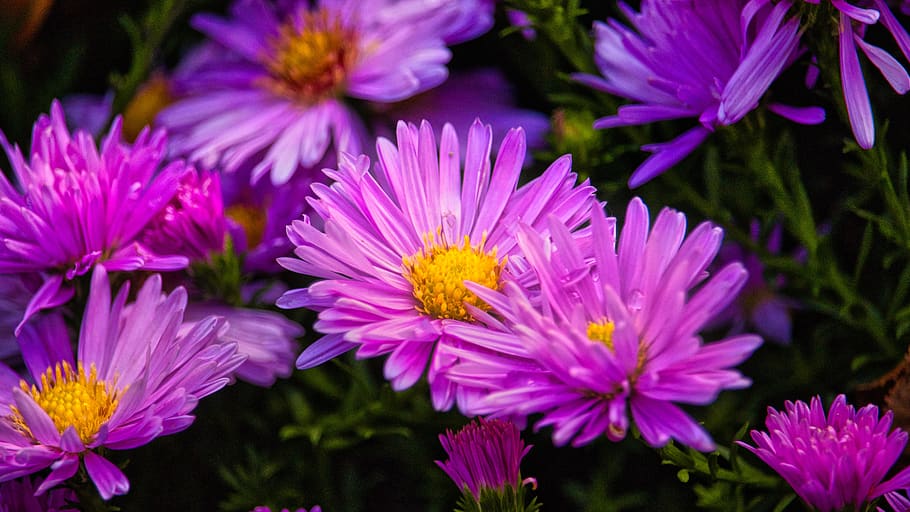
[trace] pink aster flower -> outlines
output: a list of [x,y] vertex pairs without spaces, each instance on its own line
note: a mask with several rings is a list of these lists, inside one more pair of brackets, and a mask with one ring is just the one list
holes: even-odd
[[470,308],[485,306],[463,286],[466,279],[496,288],[518,270],[517,248],[512,231],[517,221],[545,229],[545,216],[554,216],[574,229],[587,219],[593,189],[586,184],[576,188],[570,155],[558,159],[541,176],[521,187],[517,186],[526,151],[523,129],[512,129],[503,140],[493,167],[490,163],[492,128],[477,121],[469,129],[463,169],[457,135],[451,125],[444,125],[439,144],[429,122],[417,126],[399,122],[396,143],[380,138],[377,143],[378,160],[372,173],[368,156],[343,156],[337,170],[325,170],[334,183],[314,186],[313,208],[325,224],[320,230],[306,220],[296,221],[287,230],[297,257],[278,260],[286,269],[323,279],[306,288],[286,292],[277,303],[282,308],[306,307],[321,312],[313,328],[326,334],[303,352],[297,362],[298,369],[313,367],[356,347],[358,357],[366,358],[389,354],[384,372],[395,390],[408,388],[420,379],[429,363],[428,378],[435,407],[446,410],[453,404],[455,389],[443,373],[455,360],[436,355],[437,344],[450,342],[446,333],[449,325],[474,321]]
[[274,185],[286,183],[299,167],[312,168],[319,163],[333,144],[336,151],[358,154],[367,139],[363,123],[346,103],[346,98],[382,103],[399,101],[441,84],[447,77],[446,63],[452,58],[446,42],[462,40],[478,33],[477,27],[488,27],[492,6],[483,0],[428,2],[413,0],[292,0],[272,7],[263,0],[239,0],[231,7],[229,20],[205,14],[193,17],[193,25],[222,47],[208,59],[199,63],[175,85],[184,98],[160,114],[158,120],[171,131],[174,151],[207,168],[220,168],[230,173],[244,165],[251,166],[254,181],[269,172]]
[[[517,427],[510,422],[496,419],[488,420],[481,418],[468,424],[456,433],[448,430],[438,438],[449,458],[445,461],[436,461],[437,465],[453,480],[460,490],[468,490],[476,500],[480,500],[482,489],[502,491],[507,487],[518,488],[523,485],[520,473],[520,462],[533,446],[525,446]],[[534,479],[527,479],[527,483],[537,484]]]
[[37,311],[63,304],[73,296],[72,280],[88,272],[99,262],[108,270],[122,271],[143,270],[173,270],[185,267],[188,262],[183,256],[158,254],[140,242],[142,230],[170,200],[187,168],[179,161],[162,166],[166,141],[165,133],[143,131],[131,146],[121,142],[121,122],[117,120],[98,149],[90,133],[79,131],[71,134],[66,127],[63,110],[58,102],[53,102],[50,117],[42,115],[34,125],[29,160],[24,158],[18,146],[12,148],[1,133],[0,141],[12,165],[17,187],[0,177],[0,273],[41,273],[44,283],[31,299],[19,327]]
[[905,468],[887,480],[883,480],[902,453],[908,441],[907,433],[899,429],[891,429],[893,415],[890,411],[880,418],[878,408],[871,404],[857,410],[846,402],[844,395],[839,395],[832,403],[826,416],[821,400],[817,395],[810,403],[785,401],[785,410],[781,412],[769,407],[766,422],[767,432],[754,430],[750,434],[756,446],[739,442],[781,475],[807,505],[820,512],[829,512],[849,509],[864,510],[864,506],[883,496],[897,511],[909,510],[905,506],[910,504],[900,492],[910,490],[910,468]]
[[56,512],[75,511],[79,510],[77,495],[70,489],[55,489],[42,495],[35,496],[35,486],[29,477],[21,479],[3,482],[0,486],[0,512]]
[[[686,157],[718,127],[736,123],[757,106],[769,86],[795,56],[799,40],[799,22],[797,18],[785,19],[793,1],[786,0],[773,4],[768,0],[708,0],[696,2],[681,2],[674,0],[642,0],[640,13],[621,2],[620,7],[633,26],[633,30],[612,19],[595,25],[595,60],[603,76],[575,75],[579,81],[600,90],[636,102],[620,107],[616,114],[596,120],[595,129],[644,124],[671,119],[697,118],[699,124],[671,141],[646,145],[641,149],[654,153],[630,176],[629,187],[637,187],[659,175]],[[800,123],[817,123],[823,120],[824,112],[816,107],[806,109],[777,105],[772,110]]]
[[105,500],[128,491],[129,482],[120,469],[98,452],[102,449],[123,450],[143,445],[157,437],[183,431],[195,420],[191,413],[199,400],[229,384],[233,372],[243,361],[233,344],[218,343],[217,337],[224,321],[213,316],[199,322],[187,333],[179,335],[187,294],[182,287],[168,295],[162,294],[160,277],[156,274],[147,279],[132,304],[126,304],[130,286],[124,285],[112,302],[106,270],[99,266],[94,272],[75,358],[65,327],[43,339],[22,343],[23,356],[34,384],[9,385],[17,378],[6,366],[0,367],[0,439],[0,481],[6,481],[50,468],[50,473],[36,491],[40,494],[75,475],[81,463]]
[[613,441],[624,438],[629,427],[628,410],[647,444],[660,447],[672,438],[705,452],[714,448],[711,438],[677,403],[705,405],[714,401],[721,390],[747,387],[751,382],[732,367],[746,359],[762,342],[757,335],[739,335],[714,343],[703,343],[698,332],[733,300],[748,276],[741,263],[729,264],[709,279],[705,271],[721,245],[722,230],[704,222],[686,237],[686,216],[669,208],[662,211],[649,231],[648,209],[637,197],[629,204],[624,226],[617,240],[614,220],[598,210],[592,214],[592,240],[573,240],[567,228],[551,221],[549,240],[526,225],[518,230],[518,244],[540,281],[541,297],[536,299],[519,286],[509,282],[505,294],[469,284],[469,288],[504,318],[506,329],[493,335],[473,326],[458,326],[451,334],[482,349],[473,357],[467,347],[462,350],[462,363],[450,370],[450,378],[464,385],[486,385],[494,389],[486,398],[473,403],[471,412],[496,416],[544,414],[534,427],[554,426],[554,443],[581,446],[604,434]]
[[[840,68],[842,88],[852,131],[860,147],[868,149],[874,145],[875,130],[870,102],[857,53],[857,46],[882,74],[894,90],[899,94],[903,94],[910,90],[910,76],[902,65],[886,51],[864,41],[866,27],[881,21],[894,38],[906,59],[910,60],[910,36],[891,11],[884,0],[861,0],[850,3],[845,0],[831,0],[830,4],[839,11],[838,35]],[[804,0],[809,3],[819,4],[821,0]]]

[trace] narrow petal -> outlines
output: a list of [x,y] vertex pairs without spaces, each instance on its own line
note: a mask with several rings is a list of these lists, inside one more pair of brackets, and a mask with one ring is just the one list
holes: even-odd
[[90,477],[95,484],[101,496],[104,500],[110,500],[113,496],[126,494],[129,490],[129,482],[124,474],[117,466],[101,456],[91,451],[86,451],[84,457],[85,467]]
[[353,349],[359,346],[358,344],[345,341],[342,334],[332,334],[324,336],[309,346],[301,353],[296,362],[296,367],[301,370],[312,368],[321,364]]
[[854,44],[854,34],[850,19],[841,11],[839,29],[839,53],[841,69],[841,78],[844,96],[852,130],[859,146],[865,149],[870,149],[874,144],[874,126],[871,105]]
[[665,143],[651,144],[642,147],[643,150],[655,153],[634,171],[629,180],[629,188],[636,188],[651,180],[682,160],[704,141],[711,132],[702,126],[697,126],[684,133],[671,141]]

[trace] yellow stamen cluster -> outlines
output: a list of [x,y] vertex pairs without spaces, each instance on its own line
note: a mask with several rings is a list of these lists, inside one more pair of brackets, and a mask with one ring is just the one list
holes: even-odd
[[[119,393],[107,382],[98,380],[95,368],[93,364],[87,374],[80,363],[78,370],[74,370],[66,361],[48,369],[41,377],[40,388],[34,385],[30,386],[24,381],[19,382],[21,389],[30,395],[34,400],[49,416],[57,429],[61,434],[69,427],[73,426],[83,443],[90,443],[95,437],[101,426],[109,420],[118,406]],[[25,435],[33,436],[17,408],[12,406],[12,421]]]
[[462,246],[450,246],[444,243],[439,245],[428,240],[427,247],[414,256],[403,258],[405,276],[413,286],[413,295],[419,303],[418,310],[433,317],[468,321],[472,319],[464,304],[470,304],[483,310],[489,310],[489,306],[465,287],[464,281],[471,281],[495,290],[500,290],[500,275],[506,259],[498,260],[495,249],[489,253],[482,250],[471,246],[467,235]]
[[357,46],[356,33],[343,25],[340,19],[322,10],[302,14],[303,20],[300,27],[292,21],[281,28],[278,36],[272,43],[273,51],[265,64],[272,78],[265,83],[267,87],[284,96],[308,104],[337,94],[344,83],[349,69],[353,66],[357,56]]
[[614,346],[612,337],[615,329],[615,324],[612,322],[605,319],[599,322],[590,322],[587,327],[587,336],[590,340],[603,343],[606,347],[612,351],[614,350]]
[[262,241],[264,234],[267,218],[265,208],[256,207],[248,204],[238,203],[225,209],[225,215],[241,226],[246,236],[247,249],[250,250],[258,246]]

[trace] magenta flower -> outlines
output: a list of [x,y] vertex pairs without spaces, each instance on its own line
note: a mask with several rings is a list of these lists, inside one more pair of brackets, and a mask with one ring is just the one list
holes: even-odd
[[[490,420],[481,418],[466,425],[455,434],[450,429],[438,437],[449,458],[446,462],[436,461],[437,465],[453,480],[460,490],[469,490],[476,500],[480,501],[482,489],[502,491],[508,486],[516,489],[523,484],[520,474],[520,462],[533,446],[525,446],[517,427],[510,422],[496,419]],[[526,481],[537,484],[532,478]]]
[[0,237],[4,242],[0,247],[0,273],[41,273],[44,283],[32,298],[17,331],[37,311],[63,304],[73,296],[72,280],[101,263],[110,271],[154,270],[173,270],[185,267],[188,262],[183,256],[157,253],[141,243],[142,231],[175,194],[179,181],[188,168],[180,161],[162,166],[166,141],[164,133],[143,131],[132,146],[121,143],[121,121],[117,120],[98,149],[90,133],[79,131],[69,134],[60,104],[54,101],[49,117],[42,115],[34,125],[29,161],[25,159],[18,147],[11,147],[1,133],[0,141],[12,165],[18,188],[0,176]]
[[898,492],[910,490],[910,468],[905,468],[886,481],[884,479],[903,451],[908,439],[907,433],[899,429],[891,430],[892,416],[890,411],[880,418],[878,408],[870,404],[857,411],[847,403],[844,395],[839,395],[832,403],[826,417],[820,397],[814,397],[809,405],[801,401],[785,403],[785,410],[781,412],[769,407],[765,423],[768,432],[753,430],[751,436],[756,446],[739,442],[781,475],[807,505],[820,512],[840,511],[848,508],[857,510],[882,496],[897,510],[907,510],[901,503],[910,503]]
[[[881,21],[894,38],[905,57],[910,61],[910,36],[893,14],[884,0],[862,0],[858,2],[862,7],[850,4],[845,0],[831,0],[831,4],[839,11],[838,37],[841,83],[849,119],[853,133],[860,147],[868,149],[874,145],[875,130],[870,102],[856,50],[857,45],[870,61],[882,74],[894,90],[899,94],[903,94],[910,90],[910,76],[902,65],[887,52],[864,41],[866,27]],[[821,0],[804,0],[809,3],[819,4]]]
[[443,83],[448,74],[446,66],[452,55],[445,44],[471,37],[490,27],[492,6],[483,0],[463,0],[439,2],[376,0],[307,1],[293,0],[273,7],[262,0],[239,0],[231,7],[229,20],[203,14],[193,18],[193,25],[222,47],[206,61],[194,63],[192,73],[186,73],[175,86],[186,97],[161,113],[158,119],[172,132],[172,150],[207,168],[220,168],[229,173],[243,166],[251,167],[254,181],[269,172],[275,185],[286,183],[299,167],[312,168],[319,163],[333,144],[336,151],[359,154],[366,138],[365,128],[355,112],[345,104],[345,98],[387,103],[402,100]]
[[29,477],[18,480],[11,480],[0,484],[0,512],[55,512],[74,511],[78,510],[78,500],[74,491],[67,489],[56,489],[39,496],[35,496],[35,486]]
[[99,453],[100,449],[123,450],[143,445],[157,437],[183,431],[195,420],[191,413],[199,400],[229,384],[233,372],[243,361],[233,344],[218,343],[217,336],[224,322],[214,316],[199,322],[187,334],[179,334],[187,295],[182,287],[168,295],[161,294],[161,278],[156,274],[147,279],[132,304],[126,304],[130,286],[124,285],[112,302],[107,274],[101,265],[94,272],[75,358],[65,326],[41,339],[22,341],[22,354],[34,384],[12,384],[18,377],[4,365],[0,370],[0,436],[0,482],[52,469],[37,491],[41,493],[74,476],[82,463],[104,499],[127,492],[130,484],[120,469]]
[[751,382],[732,367],[746,359],[762,342],[757,335],[741,335],[705,345],[697,332],[734,299],[748,276],[742,264],[732,263],[707,280],[706,269],[721,245],[722,230],[706,221],[686,237],[686,216],[664,208],[649,231],[648,209],[637,197],[629,205],[617,248],[614,218],[607,219],[601,209],[592,214],[592,240],[573,240],[567,228],[551,220],[551,240],[524,225],[518,231],[519,246],[540,281],[540,299],[511,282],[504,294],[472,285],[468,287],[505,319],[506,331],[492,335],[471,325],[452,329],[452,335],[479,348],[478,354],[462,349],[463,366],[455,365],[449,377],[464,386],[487,386],[494,389],[486,398],[472,403],[471,412],[496,416],[544,414],[534,427],[554,426],[553,441],[560,446],[572,440],[573,447],[586,444],[603,434],[614,441],[624,438],[629,427],[628,410],[647,444],[661,447],[672,438],[705,452],[715,447],[708,433],[675,403],[706,405],[714,401],[721,390],[747,387]]
[[446,410],[453,404],[455,389],[443,373],[455,360],[435,354],[438,343],[448,343],[447,326],[473,321],[472,308],[486,306],[463,286],[466,279],[497,288],[516,270],[517,248],[512,231],[517,221],[545,229],[545,216],[554,216],[573,228],[587,220],[593,189],[586,184],[576,188],[569,155],[556,160],[541,176],[521,187],[517,186],[526,151],[523,129],[511,129],[500,146],[494,167],[490,163],[492,129],[476,120],[469,131],[463,171],[459,155],[459,142],[451,125],[444,125],[439,146],[429,122],[418,126],[398,123],[397,145],[381,137],[377,143],[378,160],[372,173],[368,157],[343,156],[338,169],[325,171],[335,182],[329,186],[314,184],[313,208],[326,225],[319,230],[306,220],[296,221],[288,229],[297,257],[278,260],[286,269],[323,279],[306,288],[286,292],[277,303],[282,308],[306,307],[321,312],[314,328],[325,335],[305,350],[296,363],[300,370],[315,366],[356,347],[361,358],[389,354],[384,373],[397,391],[417,383],[429,363],[428,378],[435,407]]
[[[654,153],[630,176],[629,187],[637,187],[657,176],[686,157],[718,127],[734,124],[755,108],[769,86],[794,57],[799,42],[799,19],[784,19],[793,1],[786,0],[773,4],[768,0],[709,0],[697,2],[681,2],[673,0],[642,0],[640,13],[621,2],[620,7],[631,23],[633,30],[612,19],[595,25],[596,47],[595,60],[603,76],[575,75],[579,81],[599,90],[632,100],[636,103],[620,107],[617,114],[599,119],[593,126],[603,128],[644,124],[671,119],[697,118],[700,124],[671,141],[646,145],[641,149]],[[824,112],[817,108],[803,109],[780,105],[773,109],[778,113],[800,123],[817,123],[823,120]]]
[[209,171],[200,171],[190,168],[183,176],[179,184],[175,195],[150,223],[143,236],[145,246],[158,253],[177,254],[187,257],[190,261],[207,262],[213,253],[221,253],[225,248],[227,229],[219,174]]

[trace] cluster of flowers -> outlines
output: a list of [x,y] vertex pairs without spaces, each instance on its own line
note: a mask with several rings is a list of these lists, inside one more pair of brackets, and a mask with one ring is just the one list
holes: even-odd
[[[59,103],[36,122],[28,157],[1,136],[16,182],[0,179],[0,291],[12,322],[2,351],[9,364],[0,364],[0,474],[2,503],[20,503],[23,510],[61,507],[75,498],[61,485],[83,468],[105,500],[129,490],[128,479],[101,451],[129,449],[190,427],[196,403],[238,377],[265,387],[289,373],[302,327],[261,305],[316,310],[319,339],[298,355],[296,368],[308,369],[354,349],[359,358],[386,356],[384,375],[398,391],[426,378],[434,407],[524,423],[534,415],[536,428],[552,426],[554,444],[581,446],[603,436],[619,442],[634,426],[648,445],[659,447],[673,440],[704,452],[716,448],[708,432],[679,405],[710,405],[722,390],[746,388],[751,381],[734,368],[761,346],[759,335],[735,333],[707,344],[700,333],[726,313],[749,278],[742,262],[711,267],[722,246],[722,229],[707,221],[688,232],[684,214],[665,207],[652,222],[644,201],[632,199],[622,221],[607,215],[588,182],[578,184],[568,155],[554,161],[541,175],[519,186],[530,137],[537,139],[541,118],[503,106],[470,110],[465,95],[422,95],[448,79],[449,45],[477,37],[492,26],[493,1],[337,0],[281,2],[238,0],[227,19],[199,14],[192,23],[212,40],[190,55],[168,84],[177,100],[157,117],[168,132],[143,129],[127,144],[118,119],[98,146],[88,131],[69,132]],[[860,147],[871,147],[874,126],[855,52],[857,44],[900,94],[910,89],[908,74],[894,58],[863,40],[865,27],[881,20],[907,55],[910,39],[882,0],[862,9],[842,1],[799,7],[791,0],[707,0],[701,3],[643,0],[640,13],[622,6],[635,31],[614,20],[595,26],[600,77],[578,76],[583,83],[638,102],[596,122],[601,128],[696,116],[701,124],[670,143],[645,146],[656,154],[632,175],[631,186],[640,185],[684,158],[716,128],[739,121],[758,104],[775,78],[800,55],[800,12],[834,7],[839,13],[840,70],[851,123]],[[884,497],[897,510],[908,510],[909,469],[882,483],[908,439],[871,405],[856,412],[838,397],[826,418],[819,400],[768,413],[768,434],[755,432],[753,452],[781,473],[807,503],[820,510],[835,510]],[[518,464],[527,451],[510,424],[494,419],[442,439],[453,460],[439,465],[479,500],[482,487],[521,489]],[[499,125],[525,125],[500,133],[477,119],[461,135],[451,123],[430,123],[442,112],[459,127],[470,124],[454,115],[449,102]],[[317,279],[305,288],[286,290],[253,278],[271,277],[283,269]],[[799,122],[821,122],[822,111],[770,104],[768,109]],[[74,344],[64,316],[79,313],[76,297],[87,297]],[[770,315],[780,326],[772,336],[789,339],[789,327],[778,304]],[[503,466],[476,467],[457,461],[456,452],[466,459],[500,460]],[[390,141],[380,120],[400,117]],[[473,75],[487,78],[490,90],[503,91],[497,77]],[[699,15],[709,2],[713,17]]]

